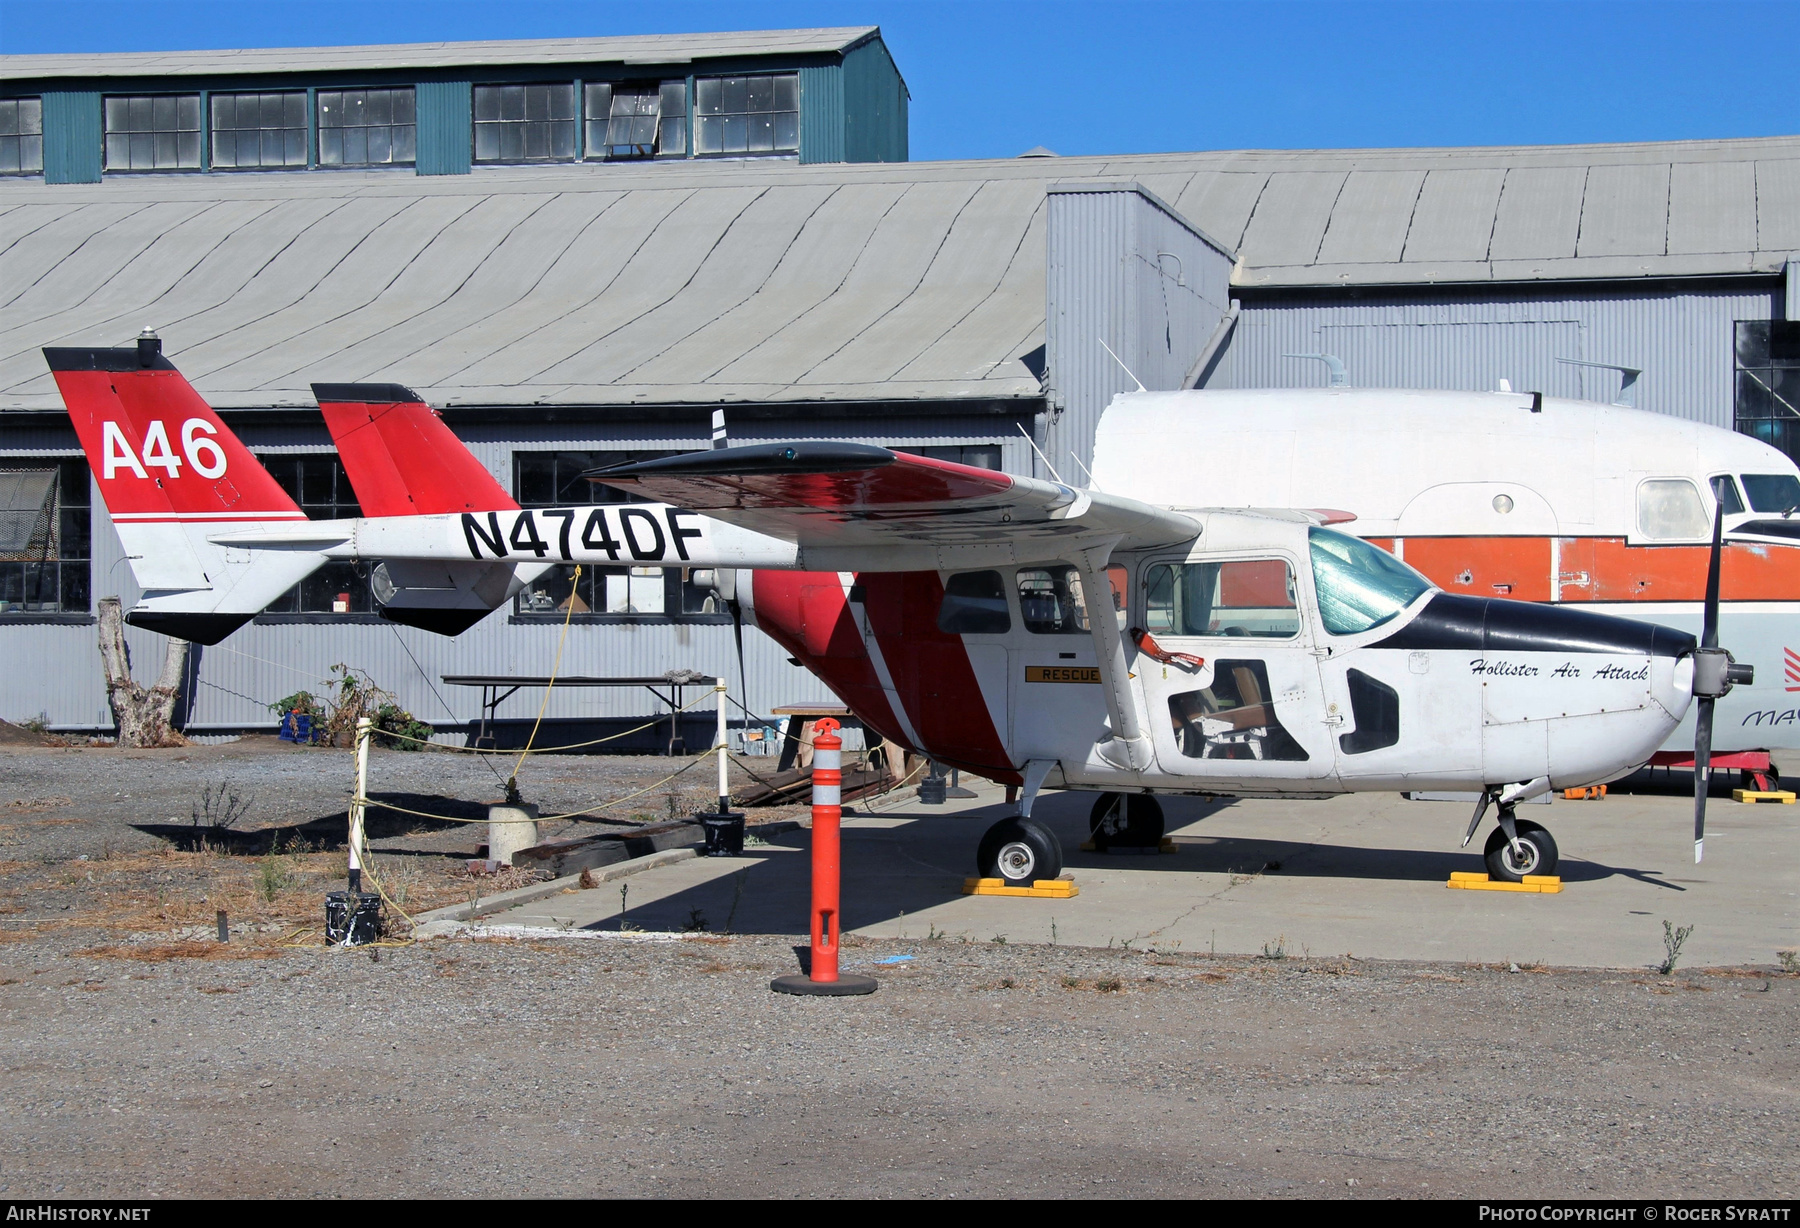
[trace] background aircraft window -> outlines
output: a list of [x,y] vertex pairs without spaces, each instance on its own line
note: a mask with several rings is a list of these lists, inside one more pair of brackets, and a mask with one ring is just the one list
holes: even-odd
[[1800,321],[1762,320],[1736,323],[1736,428],[1778,449],[1800,463]]
[[1640,533],[1653,540],[1689,540],[1705,538],[1710,535],[1712,521],[1693,483],[1684,479],[1652,479],[1641,482],[1638,492],[1638,523]]
[[212,135],[210,165],[218,169],[280,167],[305,167],[308,163],[306,100],[304,90],[272,93],[216,94],[210,96]]
[[474,160],[479,163],[510,163],[573,160],[575,153],[574,83],[474,86]]
[[66,460],[0,470],[0,620],[59,614],[87,614],[90,609],[90,540],[89,473],[84,461]]
[[43,172],[42,107],[40,98],[0,99],[0,174],[34,174]]
[[[360,518],[362,511],[337,453],[311,455],[261,455],[258,459],[286,492],[312,520]],[[263,615],[301,614],[312,615],[372,614],[375,607],[369,583],[369,565],[361,562],[329,562],[268,605]]]
[[1078,570],[1067,564],[1041,569],[1022,569],[1017,574],[1021,616],[1027,631],[1040,634],[1082,634],[1089,630],[1088,614]]
[[415,93],[411,87],[385,89],[321,90],[317,95],[318,119],[318,159],[320,166],[405,165],[414,163],[416,146]]
[[1432,586],[1428,580],[1393,556],[1355,537],[1316,527],[1309,531],[1310,554],[1322,623],[1331,634],[1356,634],[1390,621]]
[[1146,575],[1146,627],[1153,634],[1271,638],[1289,638],[1299,633],[1299,621],[1291,568],[1280,558],[1192,564],[1163,564],[1152,567]]
[[1746,474],[1741,476],[1751,509],[1757,512],[1782,514],[1800,508],[1800,478],[1790,474]]
[[1717,503],[1725,515],[1741,514],[1745,509],[1743,501],[1739,494],[1736,483],[1730,475],[1716,475],[1711,480],[1711,486]]
[[938,626],[941,631],[951,634],[1000,634],[1010,631],[1010,618],[1002,576],[997,570],[955,574],[948,578],[938,617]]
[[701,78],[696,81],[695,116],[695,150],[697,154],[793,153],[798,150],[798,74],[765,75]]
[[200,95],[195,94],[106,97],[104,105],[105,165],[106,170],[154,170],[199,169],[201,165]]
[[[574,567],[559,564],[531,582],[515,599],[514,617],[524,621],[561,621],[572,603],[574,619],[590,621],[722,622],[730,615],[711,588],[693,584],[690,570],[584,565],[578,588],[573,581]],[[514,453],[514,498],[526,508],[650,502],[642,496],[584,480],[580,473],[593,468],[657,459],[676,454],[667,450],[607,451]]]
[[615,160],[649,158],[661,155],[685,155],[687,151],[687,112],[685,79],[659,82],[589,83],[584,88],[584,113],[586,158]]

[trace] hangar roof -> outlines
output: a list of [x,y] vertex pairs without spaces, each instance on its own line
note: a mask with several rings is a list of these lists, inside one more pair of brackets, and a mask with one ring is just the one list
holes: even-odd
[[618,63],[671,64],[695,59],[841,52],[879,33],[876,26],[741,32],[645,35],[586,38],[422,43],[416,44],[158,52],[16,55],[0,56],[0,80],[92,79],[421,69],[529,64]]
[[148,323],[199,389],[221,407],[309,405],[312,380],[405,382],[440,404],[480,406],[1028,400],[1042,394],[1031,360],[1045,338],[1045,188],[1051,181],[1136,179],[1237,255],[1238,289],[1394,284],[1527,282],[1773,274],[1800,250],[1800,137],[1735,141],[1498,149],[1239,152],[935,163],[799,165],[784,161],[497,168],[437,179],[390,171],[115,176],[96,186],[0,182],[0,409],[60,409],[38,347],[123,343]]

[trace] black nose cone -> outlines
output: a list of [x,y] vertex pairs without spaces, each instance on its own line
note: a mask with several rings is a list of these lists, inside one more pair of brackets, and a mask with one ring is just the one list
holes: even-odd
[[1569,608],[1527,602],[1439,593],[1410,623],[1370,647],[1412,650],[1447,649],[1486,653],[1529,652],[1635,655],[1678,658],[1694,650],[1695,636],[1655,624]]

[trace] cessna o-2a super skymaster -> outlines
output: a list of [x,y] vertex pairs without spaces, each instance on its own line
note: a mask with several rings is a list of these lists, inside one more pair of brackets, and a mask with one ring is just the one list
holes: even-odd
[[[1645,762],[1699,697],[1694,852],[1701,856],[1712,701],[1752,677],[1717,645],[1717,532],[1703,639],[1643,622],[1501,599],[1447,595],[1389,553],[1326,526],[1330,515],[1301,509],[1221,510],[1169,506],[862,445],[809,442],[728,447],[596,471],[593,477],[667,502],[458,512],[310,522],[146,336],[135,348],[44,351],[144,596],[128,616],[133,624],[213,644],[328,560],[384,560],[417,576],[437,567],[439,606],[491,610],[529,569],[556,562],[712,569],[722,594],[824,680],[875,731],[925,756],[1021,788],[1018,814],[994,824],[979,846],[980,872],[1018,883],[1057,875],[1063,858],[1056,836],[1029,814],[1045,785],[1104,792],[1095,820],[1128,843],[1162,823],[1154,793],[1315,797],[1350,791],[1463,790],[1481,794],[1465,843],[1495,802],[1499,824],[1486,845],[1489,871],[1506,880],[1554,872],[1558,850],[1547,830],[1515,816],[1515,804],[1551,790],[1612,780]],[[383,385],[330,387],[332,401],[420,410],[417,397]]]

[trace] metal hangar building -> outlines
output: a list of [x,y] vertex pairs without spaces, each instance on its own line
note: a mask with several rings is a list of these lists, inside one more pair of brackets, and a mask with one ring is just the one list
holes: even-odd
[[[1129,384],[1102,339],[1152,388],[1322,386],[1330,353],[1358,386],[1533,390],[1639,406],[1747,431],[1800,455],[1800,137],[1573,147],[1222,152],[926,163],[908,161],[906,85],[875,27],[722,34],[297,50],[0,57],[0,665],[9,680],[0,717],[95,733],[112,728],[93,625],[98,598],[138,596],[40,351],[46,345],[120,345],[151,325],[174,362],[314,517],[358,512],[309,388],[312,382],[402,382],[428,399],[524,506],[605,500],[576,475],[600,463],[705,447],[711,410],[724,405],[734,441],[816,438],[874,442],[1028,474],[1085,463],[1100,410]],[[444,689],[439,674],[548,674],[564,613],[575,611],[562,671],[582,675],[737,674],[730,618],[680,572],[552,576],[453,641],[381,619],[364,569],[322,571],[220,645],[192,653],[184,717],[195,735],[273,727],[272,701],[319,685],[335,662],[355,664],[448,734],[477,716],[475,692]],[[748,702],[757,709],[829,696],[769,639],[747,636]],[[631,692],[554,694],[552,718],[621,725],[649,714]],[[141,671],[161,662],[161,636],[131,631]]]

